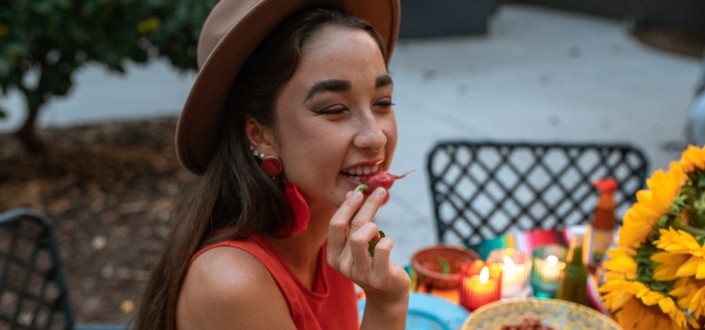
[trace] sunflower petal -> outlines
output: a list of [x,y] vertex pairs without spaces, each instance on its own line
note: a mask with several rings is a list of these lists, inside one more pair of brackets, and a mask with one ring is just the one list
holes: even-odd
[[660,238],[654,242],[657,248],[673,253],[682,254],[691,254],[701,250],[702,248],[694,237],[685,231],[670,228],[668,229],[659,229]]
[[654,280],[661,281],[671,281],[677,278],[676,274],[678,270],[689,257],[686,255],[675,255],[671,253],[663,252],[652,254],[651,260],[658,263],[658,264],[654,270],[652,276]]
[[690,257],[684,264],[679,267],[676,273],[676,277],[683,277],[696,275],[697,272],[700,267],[705,267],[705,262],[702,258],[696,257]]

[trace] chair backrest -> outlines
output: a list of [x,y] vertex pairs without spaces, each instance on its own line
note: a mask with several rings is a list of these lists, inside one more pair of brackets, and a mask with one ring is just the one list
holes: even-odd
[[644,187],[648,163],[644,153],[634,146],[623,144],[593,144],[514,142],[460,140],[456,141],[441,141],[434,146],[427,157],[427,168],[439,243],[473,246],[483,240],[510,233],[532,229],[547,228],[559,229],[566,226],[589,223],[593,214],[599,191],[592,185],[595,181],[608,177],[614,178],[618,185],[615,197],[618,221],[634,201],[636,192]]
[[61,263],[58,245],[52,226],[48,218],[42,216],[30,209],[16,209],[0,214],[0,329],[72,329],[74,325],[74,318]]

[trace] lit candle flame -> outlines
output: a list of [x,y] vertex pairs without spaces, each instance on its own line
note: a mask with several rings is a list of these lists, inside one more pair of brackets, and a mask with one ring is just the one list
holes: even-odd
[[557,265],[558,261],[558,259],[557,257],[553,255],[549,255],[546,260],[548,264],[548,265],[553,266]]
[[487,284],[489,279],[489,270],[487,266],[483,267],[480,273],[479,279],[481,284]]
[[509,256],[504,256],[504,271],[507,273],[513,274],[515,270],[515,264]]

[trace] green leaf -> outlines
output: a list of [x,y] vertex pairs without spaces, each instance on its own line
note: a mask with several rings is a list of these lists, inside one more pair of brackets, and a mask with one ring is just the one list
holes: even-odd
[[[211,9],[218,0],[201,0],[197,1],[173,0],[14,0],[2,2],[0,13],[0,88],[5,92],[14,88],[24,95],[30,108],[39,109],[54,96],[66,95],[73,84],[73,73],[86,64],[99,64],[117,72],[124,72],[126,62],[145,63],[156,57],[166,58],[174,67],[182,71],[196,70],[196,46],[201,27]],[[38,72],[44,72],[39,84],[30,88],[23,83]]]
[[159,30],[161,26],[161,23],[159,19],[155,17],[148,17],[150,18],[138,22],[137,29],[140,35],[144,35],[153,33]]
[[437,257],[437,261],[439,264],[441,268],[441,273],[444,274],[449,274],[450,272],[450,265],[446,259],[442,257]]
[[698,176],[697,187],[699,190],[705,189],[705,176]]

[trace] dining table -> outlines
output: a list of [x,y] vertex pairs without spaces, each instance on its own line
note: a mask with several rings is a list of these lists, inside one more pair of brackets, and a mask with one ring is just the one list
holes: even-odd
[[[418,281],[418,277],[411,265],[407,265],[406,269],[412,280],[409,314],[407,329],[462,329],[463,321],[469,317],[472,311],[461,305],[460,288],[435,288],[431,285]],[[472,246],[455,246],[456,248],[471,249],[483,260],[487,260],[495,250],[517,250],[531,257],[533,251],[541,246],[559,245],[567,248],[571,237],[584,235],[586,231],[586,226],[572,226],[559,229],[539,229],[510,233],[485,240]],[[610,315],[603,303],[598,292],[600,273],[591,272],[588,277],[586,285],[587,300],[584,304],[603,315]],[[497,303],[516,301],[518,299],[535,299],[531,285],[526,284],[521,292],[515,293],[513,297],[502,297]],[[364,299],[362,299],[361,312],[364,308]],[[619,230],[615,229],[615,239]]]

